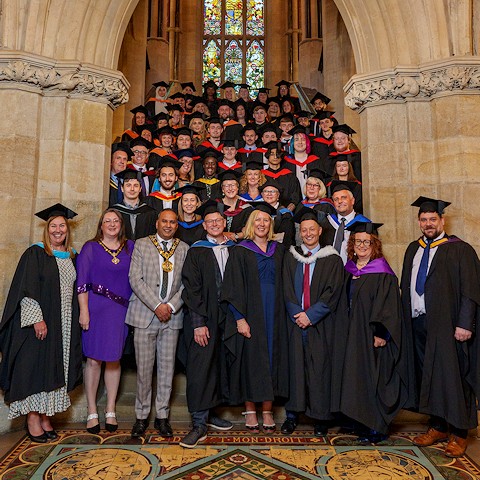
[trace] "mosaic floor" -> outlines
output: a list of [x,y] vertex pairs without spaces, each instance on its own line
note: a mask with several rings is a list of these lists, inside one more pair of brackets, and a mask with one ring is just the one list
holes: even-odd
[[306,432],[297,432],[289,438],[278,433],[270,436],[251,436],[241,430],[224,433],[211,433],[206,442],[193,449],[184,449],[177,444],[185,432],[181,432],[168,441],[152,433],[143,440],[135,441],[130,439],[129,431],[122,430],[113,435],[92,435],[74,430],[61,430],[59,440],[43,445],[33,444],[25,437],[0,461],[0,480],[44,479],[53,480],[114,480],[171,479],[202,480],[219,479],[226,480],[247,479],[292,480],[314,479],[351,480],[392,480],[401,479],[422,480],[435,479],[475,480],[480,478],[480,467],[466,456],[455,460],[444,456],[441,446],[420,449],[410,443],[413,434],[400,434],[374,446],[358,445],[354,436],[330,434],[325,438],[316,438]]

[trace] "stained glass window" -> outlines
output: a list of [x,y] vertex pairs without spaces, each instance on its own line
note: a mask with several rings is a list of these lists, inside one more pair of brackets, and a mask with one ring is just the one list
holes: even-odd
[[264,86],[265,42],[264,0],[204,0],[203,80],[205,82],[211,79],[220,84],[227,80],[237,83],[248,83],[252,89]]

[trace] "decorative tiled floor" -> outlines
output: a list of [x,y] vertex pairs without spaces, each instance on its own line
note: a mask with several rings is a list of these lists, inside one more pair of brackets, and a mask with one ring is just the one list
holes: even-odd
[[184,449],[177,444],[186,432],[180,432],[169,440],[150,432],[145,439],[131,440],[129,430],[120,430],[114,434],[89,435],[83,431],[65,429],[59,431],[60,437],[57,441],[42,445],[32,444],[28,438],[22,438],[0,462],[0,479],[5,480],[33,479],[64,480],[104,480],[178,479],[199,480],[222,479],[228,480],[251,479],[288,480],[292,479],[373,480],[392,480],[401,479],[422,480],[435,479],[475,480],[480,478],[480,467],[467,456],[457,459],[450,459],[443,454],[442,445],[421,449],[413,446],[410,440],[414,434],[400,433],[377,445],[359,445],[354,436],[334,434],[318,439],[307,432],[297,432],[291,436],[284,436],[280,434],[252,436],[240,430],[223,433],[211,433],[205,442],[194,449]]

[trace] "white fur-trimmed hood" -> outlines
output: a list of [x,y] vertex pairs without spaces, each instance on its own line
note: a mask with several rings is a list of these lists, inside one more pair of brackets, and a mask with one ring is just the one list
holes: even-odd
[[294,246],[291,246],[289,250],[290,252],[298,262],[305,264],[310,264],[315,262],[319,259],[334,255],[340,256],[336,249],[332,246],[329,245],[322,248],[316,253],[310,257],[306,257],[298,253]]

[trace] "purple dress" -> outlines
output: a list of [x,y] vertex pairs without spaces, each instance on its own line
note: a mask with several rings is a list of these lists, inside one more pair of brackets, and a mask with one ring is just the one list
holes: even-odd
[[129,299],[132,292],[129,282],[128,276],[134,244],[130,239],[118,256],[119,263],[113,264],[112,257],[99,243],[92,241],[86,242],[77,258],[77,286],[78,293],[88,292],[88,303],[90,318],[89,330],[83,332],[82,339],[83,353],[86,357],[101,361],[117,361],[121,358],[128,330],[125,320]]

